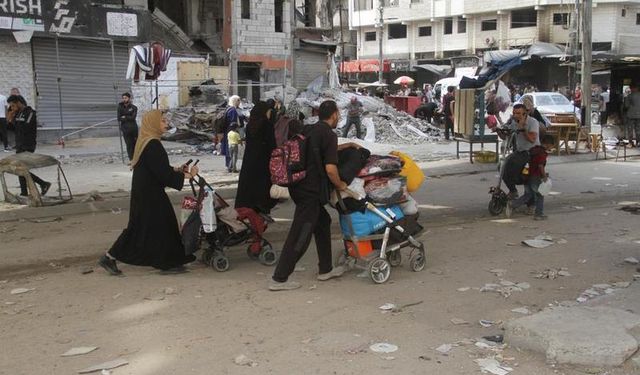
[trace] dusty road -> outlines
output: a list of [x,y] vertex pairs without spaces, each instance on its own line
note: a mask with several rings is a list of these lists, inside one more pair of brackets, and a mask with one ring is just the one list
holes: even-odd
[[[480,374],[475,358],[495,357],[514,370],[511,374],[635,374],[630,366],[613,370],[546,365],[543,357],[509,348],[483,349],[473,344],[477,338],[501,333],[500,324],[484,329],[478,320],[504,321],[521,316],[510,310],[526,306],[532,312],[562,301],[572,301],[593,284],[633,280],[636,269],[622,260],[631,256],[640,257],[640,217],[618,210],[620,201],[638,200],[638,162],[562,164],[550,168],[558,194],[547,199],[548,222],[533,222],[530,217],[516,216],[508,223],[497,223],[487,214],[488,188],[496,174],[492,173],[431,179],[417,196],[426,230],[421,237],[428,249],[428,266],[422,273],[411,272],[405,264],[393,270],[389,283],[376,286],[356,269],[337,280],[317,282],[313,247],[293,277],[303,283],[303,288],[292,292],[269,293],[265,288],[272,269],[247,260],[243,248],[231,254],[232,269],[224,274],[194,263],[189,274],[166,276],[149,269],[123,266],[125,277],[109,277],[100,269],[82,274],[94,265],[94,258],[109,246],[126,222],[127,211],[66,217],[54,222],[0,222],[3,254],[0,269],[0,333],[2,344],[0,374],[71,374],[87,366],[122,357],[130,364],[114,370],[112,374],[433,374]],[[530,283],[530,288],[512,293],[508,298],[492,292],[479,292],[483,285],[502,281]],[[532,249],[519,242],[545,232],[556,242],[546,249]],[[551,280],[534,278],[535,271],[566,266],[570,275]],[[279,221],[266,236],[277,245],[282,241],[288,222]],[[95,346],[100,348],[86,355],[64,358],[59,355],[72,347]],[[395,353],[376,354],[368,346],[381,341],[399,346]],[[420,303],[393,313],[384,313],[378,308],[385,303],[401,305]],[[233,360],[241,354],[256,362],[255,367],[236,365]],[[293,208],[287,204],[274,214],[285,221]],[[447,356],[434,350],[443,344],[455,344]],[[35,288],[25,294],[11,295],[15,288]],[[334,249],[342,247],[336,229]],[[500,278],[489,270],[507,270]]]

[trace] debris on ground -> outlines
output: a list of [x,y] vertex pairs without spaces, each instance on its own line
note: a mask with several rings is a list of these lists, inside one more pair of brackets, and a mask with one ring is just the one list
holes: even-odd
[[506,375],[510,373],[514,369],[500,364],[495,358],[483,358],[474,360],[480,367],[481,373],[488,373],[496,375]]
[[247,355],[242,354],[234,358],[234,363],[239,366],[244,366],[255,367],[259,364],[246,356]]
[[385,304],[379,307],[379,309],[383,311],[383,312],[387,312],[391,311],[396,308],[396,305],[392,303],[385,303]]
[[530,310],[528,308],[524,307],[519,307],[521,308],[516,308],[511,310],[511,312],[527,315],[530,314]]
[[548,247],[554,244],[552,237],[547,235],[543,233],[543,234],[537,236],[532,239],[528,240],[523,240],[522,242],[523,244],[533,248],[537,248],[539,249]]
[[522,291],[530,288],[530,284],[525,282],[516,283],[511,281],[500,279],[499,284],[493,283],[488,283],[480,288],[480,292],[492,292],[497,293],[506,298],[510,297],[513,292],[522,292]]
[[28,221],[34,223],[45,223],[58,222],[63,220],[63,218],[62,216],[58,216],[56,217],[45,218],[37,219],[25,219]]
[[592,285],[592,287],[584,290],[576,300],[579,303],[583,303],[589,301],[589,300],[603,295],[607,295],[615,293],[616,289],[621,289],[628,288],[631,284],[631,282],[616,282],[611,284],[606,283],[596,284]]
[[624,205],[618,209],[620,210],[631,213],[631,214],[640,215],[640,203],[633,203],[635,204]]
[[450,322],[455,325],[468,325],[469,323],[469,322],[463,319],[456,318],[452,318],[451,320],[450,318]]
[[14,288],[16,289],[12,289],[10,292],[11,295],[17,295],[27,293],[36,290],[36,288]]
[[66,352],[60,355],[63,357],[69,357],[73,356],[84,355],[92,352],[98,349],[98,347],[75,347],[70,349]]
[[503,277],[507,272],[507,270],[503,269],[492,269],[488,271],[494,274],[498,277]]
[[493,327],[491,326],[502,324],[502,321],[494,321],[482,319],[483,320],[479,320],[479,324],[483,327],[486,328]]
[[82,198],[82,202],[105,201],[104,200],[104,199],[100,193],[96,190],[93,190],[89,192],[83,200]]
[[[379,98],[371,96],[362,96],[339,88],[319,90],[306,90],[299,93],[292,88],[287,88],[285,104],[290,105],[294,100],[305,117],[305,123],[313,123],[317,121],[317,117],[313,116],[313,110],[318,108],[323,101],[328,99],[336,101],[344,120],[339,125],[338,132],[346,122],[346,111],[352,97],[357,97],[363,105],[364,113],[362,117],[363,128],[366,132],[366,139],[371,142],[391,144],[421,144],[427,142],[437,142],[442,138],[440,129],[432,125],[428,121],[416,118],[402,111],[397,110]],[[178,130],[173,134],[166,139],[198,146],[203,151],[213,151],[212,143],[215,123],[216,118],[224,113],[227,99],[226,95],[215,86],[210,86],[210,92],[204,92],[197,96],[197,89],[190,97],[190,101],[186,106],[170,109],[167,114],[169,121]],[[248,118],[252,104],[243,103],[239,111],[244,117]],[[194,87],[201,89],[207,85]],[[282,93],[277,94],[281,97]]]
[[624,261],[629,264],[636,265],[640,263],[640,262],[637,258],[633,257],[627,257],[629,258],[625,258]]
[[398,346],[389,343],[381,342],[382,343],[377,343],[370,345],[369,349],[376,353],[382,353],[386,354],[395,352],[398,350]]
[[435,349],[436,351],[444,355],[448,355],[448,353],[452,350],[453,346],[450,344],[443,344],[436,348]]
[[539,271],[532,271],[533,277],[539,279],[549,279],[553,280],[561,276],[567,277],[572,275],[568,272],[568,268],[564,267],[559,268],[549,268]]
[[117,359],[92,366],[86,368],[78,371],[79,374],[85,374],[105,370],[109,370],[130,364],[128,361],[122,358]]

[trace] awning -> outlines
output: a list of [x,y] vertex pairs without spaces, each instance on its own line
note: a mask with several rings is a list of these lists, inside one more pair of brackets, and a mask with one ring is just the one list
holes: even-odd
[[[340,70],[343,73],[354,73],[379,72],[379,61],[376,59],[362,59],[358,60],[348,61],[341,63]],[[383,72],[387,72],[391,71],[390,66],[391,65],[389,60],[383,60]]]
[[420,65],[416,65],[414,66],[414,70],[424,70],[429,71],[439,76],[444,77],[448,76],[450,73],[452,69],[450,65],[446,65],[426,64],[422,64]]

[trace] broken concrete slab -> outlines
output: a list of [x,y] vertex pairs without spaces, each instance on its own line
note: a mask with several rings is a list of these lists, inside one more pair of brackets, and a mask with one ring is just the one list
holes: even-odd
[[630,331],[640,329],[640,316],[632,313],[614,308],[602,306],[594,307],[576,306],[574,307],[553,307],[536,314],[507,322],[505,326],[505,341],[513,347],[540,352],[546,355],[547,360],[559,363],[592,366],[619,366],[638,350],[638,342]]

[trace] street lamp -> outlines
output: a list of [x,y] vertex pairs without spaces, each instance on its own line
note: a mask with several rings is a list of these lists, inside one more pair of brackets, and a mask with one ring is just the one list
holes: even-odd
[[384,0],[379,0],[379,39],[379,62],[378,81],[381,85],[383,82],[383,42],[384,20],[383,16],[384,10]]

